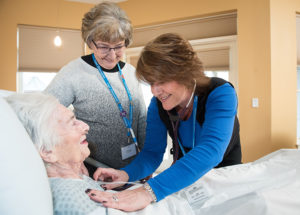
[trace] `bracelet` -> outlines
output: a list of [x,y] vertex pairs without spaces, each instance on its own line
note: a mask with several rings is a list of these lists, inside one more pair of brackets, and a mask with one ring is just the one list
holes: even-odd
[[147,182],[143,184],[144,189],[149,192],[153,200],[151,201],[153,202],[157,202],[157,200],[156,196],[154,192],[148,183]]

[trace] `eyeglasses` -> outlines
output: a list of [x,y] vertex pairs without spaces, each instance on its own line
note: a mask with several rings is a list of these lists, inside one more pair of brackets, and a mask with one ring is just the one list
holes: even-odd
[[94,41],[93,39],[92,41],[93,43],[98,50],[103,54],[108,54],[111,50],[115,50],[113,51],[118,54],[122,52],[123,51],[123,47],[125,47],[125,45],[120,45],[112,48],[107,46],[98,46]]

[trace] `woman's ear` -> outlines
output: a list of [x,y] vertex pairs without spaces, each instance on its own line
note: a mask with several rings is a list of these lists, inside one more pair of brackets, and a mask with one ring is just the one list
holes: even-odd
[[52,150],[46,151],[48,150],[43,149],[45,150],[41,150],[40,153],[39,151],[40,155],[45,162],[50,163],[55,163],[57,161],[57,157],[54,151]]

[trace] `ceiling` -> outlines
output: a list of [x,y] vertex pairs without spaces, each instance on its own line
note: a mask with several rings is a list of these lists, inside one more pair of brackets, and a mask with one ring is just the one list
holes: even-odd
[[115,2],[115,3],[127,1],[128,0],[64,0],[67,1],[78,2],[90,4],[97,4],[101,3],[105,1]]

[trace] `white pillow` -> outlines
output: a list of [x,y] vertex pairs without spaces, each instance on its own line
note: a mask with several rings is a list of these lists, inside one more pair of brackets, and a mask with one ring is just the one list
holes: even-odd
[[14,93],[16,92],[13,91],[1,90],[0,88],[0,97],[5,97]]
[[0,172],[1,176],[0,183],[0,214],[11,215],[18,215],[22,214],[35,215],[53,215],[52,197],[47,175],[44,165],[31,140],[24,128],[14,112],[4,99],[0,95]]

